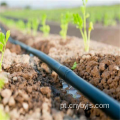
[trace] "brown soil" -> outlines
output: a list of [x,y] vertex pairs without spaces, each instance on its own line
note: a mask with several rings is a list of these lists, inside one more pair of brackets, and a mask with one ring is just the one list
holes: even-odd
[[[94,55],[90,54],[86,54],[81,56],[76,59],[71,59],[64,62],[64,66],[65,65],[70,68],[72,67],[75,61],[76,61],[78,65],[74,71],[76,74],[83,78],[90,83],[115,99],[120,102],[120,68],[120,56],[116,56],[109,54],[96,54]],[[95,109],[90,109],[90,110],[86,112],[89,114],[90,119],[101,119],[105,120],[106,118],[106,117],[102,112],[98,112],[100,111]],[[89,102],[86,98],[82,97],[81,98],[83,101],[85,103]]]
[[45,41],[41,41],[37,43],[34,43],[32,46],[32,47],[41,51],[47,54],[49,54],[49,50],[53,47],[54,47],[54,45],[48,42],[50,41],[47,40]]
[[[0,105],[4,107],[5,112],[7,112],[10,114],[11,120],[29,120],[30,118],[33,120],[41,120],[39,119],[46,120],[63,120],[64,118],[69,119],[77,119],[81,117],[85,114],[83,109],[77,110],[65,109],[60,111],[60,104],[64,102],[68,104],[73,103],[77,103],[79,102],[70,95],[68,95],[66,91],[61,91],[62,85],[61,80],[60,80],[55,72],[50,71],[50,68],[45,64],[36,58],[34,58],[34,63],[32,68],[28,63],[23,63],[18,61],[14,62],[13,61],[11,65],[6,65],[6,67],[3,66],[5,72],[9,72],[10,74],[8,77],[8,82],[9,83],[5,84],[4,88],[0,93],[2,97],[2,100]],[[11,57],[13,53],[7,52],[4,54],[8,56],[11,55]],[[39,72],[38,74],[34,69],[33,69],[34,65],[36,66],[36,71],[38,68]],[[14,55],[13,59],[17,59],[17,55]],[[22,57],[22,55],[20,55],[22,60],[23,59],[27,57],[26,56]],[[8,62],[4,61],[4,65]],[[84,115],[85,120],[87,119]],[[29,59],[31,58],[26,58]]]
[[12,53],[21,54],[23,53],[23,50],[20,49],[22,48],[18,45],[11,44],[10,42],[7,42],[6,48],[10,50]]

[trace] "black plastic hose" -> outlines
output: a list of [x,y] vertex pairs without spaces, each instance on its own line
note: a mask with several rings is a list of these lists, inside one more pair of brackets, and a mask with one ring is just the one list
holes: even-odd
[[[59,76],[65,80],[63,81],[65,81],[78,90],[84,95],[92,102],[95,104],[106,104],[110,105],[108,107],[110,108],[102,108],[101,110],[111,117],[111,118],[119,120],[120,118],[120,104],[115,100],[109,96],[92,85],[74,73],[73,71],[66,67],[62,65],[47,55],[42,52],[31,47],[26,45],[23,43],[16,40],[13,40],[10,36],[9,40],[11,43],[16,44],[21,46],[21,48],[22,48],[38,57],[39,58],[55,71]],[[5,29],[4,32],[5,34]]]

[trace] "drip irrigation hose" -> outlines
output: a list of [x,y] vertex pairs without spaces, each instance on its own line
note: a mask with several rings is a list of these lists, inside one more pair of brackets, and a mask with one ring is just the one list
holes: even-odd
[[[111,117],[111,118],[116,119],[120,119],[120,104],[115,100],[109,96],[92,85],[74,73],[73,71],[57,62],[57,61],[53,59],[44,53],[31,47],[26,45],[23,43],[16,40],[13,40],[10,36],[9,40],[11,43],[16,44],[20,46],[24,49],[30,53],[31,53],[38,57],[39,58],[55,71],[60,77],[64,79],[64,81],[68,83],[72,86],[78,90],[84,95],[92,102],[95,104],[101,105],[99,104],[105,105],[109,105],[108,108],[102,108],[101,110]],[[2,29],[4,33],[6,32],[2,27]]]

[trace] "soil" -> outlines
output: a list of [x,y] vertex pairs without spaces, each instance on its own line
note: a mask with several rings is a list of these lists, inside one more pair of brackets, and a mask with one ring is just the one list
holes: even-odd
[[[13,37],[17,36],[17,40],[21,41],[20,37],[22,36],[22,42],[46,53],[53,58],[61,62],[62,62],[69,58],[77,58],[75,57],[79,55],[85,54],[84,49],[84,45],[83,40],[76,37],[70,37],[68,36],[66,41],[64,43],[61,37],[57,35],[48,35],[50,36],[46,38],[40,33],[38,33],[36,37],[26,34],[27,35],[23,34],[21,36],[21,33],[17,32],[18,33],[13,32],[16,31],[11,29],[12,35],[11,33],[11,37]],[[96,42],[91,40],[90,47],[90,51],[91,53],[95,51],[96,51],[96,53],[112,54],[116,55],[120,54],[120,49],[118,47],[114,47],[110,45],[108,45],[101,43]]]
[[20,54],[25,53],[23,51],[25,50],[22,50],[20,46],[18,45],[11,44],[10,42],[7,42],[6,48],[8,49],[13,53]]
[[[78,65],[74,71],[77,75],[83,78],[90,83],[104,92],[115,99],[120,102],[120,56],[116,56],[109,54],[96,54],[94,55],[90,54],[87,54],[80,56],[76,59],[70,59],[65,62],[64,61],[64,66],[65,65],[70,68],[72,67],[75,61],[76,61]],[[87,111],[88,115],[89,115],[90,119],[101,119],[105,120],[106,118],[106,117],[103,113],[98,110],[94,109],[89,109],[91,110]],[[86,98],[82,96],[81,98],[83,102],[83,103],[87,104],[91,102],[86,99]]]
[[49,54],[49,50],[53,47],[54,47],[54,45],[48,42],[50,41],[47,40],[45,41],[41,41],[37,43],[34,43],[32,46],[32,47],[44,52],[44,53]]
[[[19,61],[17,61],[18,55],[16,55],[8,50],[6,50],[5,53],[5,57],[3,66],[4,72],[6,72],[10,73],[8,77],[8,82],[4,87],[2,91],[0,91],[1,97],[2,95],[2,100],[0,105],[4,108],[5,112],[9,113],[12,120],[30,120],[28,119],[35,120],[40,120],[38,119],[47,120],[57,120],[70,119],[74,120],[75,119],[79,119],[84,116],[84,120],[88,119],[83,115],[85,114],[83,109],[79,110],[80,111],[76,110],[65,109],[61,111],[60,110],[60,104],[65,102],[66,103],[77,103],[79,102],[70,95],[68,95],[66,91],[61,91],[62,85],[61,79],[59,78],[58,77],[56,73],[52,71],[48,71],[49,67],[36,58],[34,56],[32,63],[29,63],[31,58],[29,56],[25,55],[19,55]],[[13,63],[12,61],[10,65],[7,64],[9,60],[7,59],[12,59]],[[20,60],[25,59],[24,60],[27,58],[26,62],[24,62]],[[11,58],[10,58],[6,56],[11,56]],[[36,65],[36,69],[34,69],[35,67]],[[36,71],[40,70],[39,71],[39,72]],[[76,113],[76,115],[73,114]]]
[[[62,79],[44,63],[36,57],[32,57],[26,54],[23,54],[23,52],[19,46],[14,46],[8,43],[8,48],[5,52],[3,63],[2,67],[4,71],[9,73],[8,78],[8,82],[0,93],[3,99],[0,102],[3,109],[10,114],[11,120],[64,120],[85,120],[89,119],[94,120],[109,120],[111,119],[98,109],[93,109],[85,110],[81,108],[80,110],[74,109],[60,109],[60,105],[64,103],[67,105],[72,104],[78,104],[83,103],[87,104],[91,102],[80,93],[77,93],[78,97],[77,98],[75,94],[67,93],[75,89],[68,85],[64,90],[64,83]],[[120,102],[120,80],[120,50],[119,48],[104,44],[93,41],[91,41],[90,49],[89,53],[84,52],[83,40],[75,37],[67,37],[67,41],[65,43],[61,42],[61,38],[57,35],[51,35],[45,39],[40,32],[36,37],[30,35],[26,35],[20,32],[15,33],[15,29],[11,30],[12,34],[10,35],[14,38],[42,51],[46,53],[53,58],[70,68],[72,67],[74,62],[76,61],[78,65],[74,72],[95,86],[115,99]]]

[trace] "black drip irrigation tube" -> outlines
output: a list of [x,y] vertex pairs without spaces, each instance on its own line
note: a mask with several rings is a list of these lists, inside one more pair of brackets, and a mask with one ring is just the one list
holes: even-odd
[[[44,53],[29,46],[28,46],[25,44],[16,40],[13,40],[10,36],[9,40],[11,43],[16,44],[20,46],[24,49],[30,53],[31,53],[38,57],[39,58],[55,71],[60,77],[64,79],[64,81],[68,83],[72,86],[78,90],[84,95],[92,102],[95,104],[100,104],[107,105],[105,104],[110,105],[106,108],[102,108],[101,110],[113,119],[115,119],[120,120],[120,106],[119,102],[118,102],[109,96],[92,85],[74,73],[73,71],[57,62],[57,61],[53,59]],[[3,27],[1,27],[3,32],[6,33],[6,32]]]

